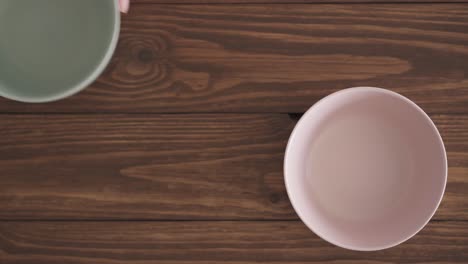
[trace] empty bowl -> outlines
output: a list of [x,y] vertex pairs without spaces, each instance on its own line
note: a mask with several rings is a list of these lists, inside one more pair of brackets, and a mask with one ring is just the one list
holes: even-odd
[[284,167],[285,183],[289,197],[294,208],[301,219],[313,232],[328,242],[347,249],[366,251],[389,248],[405,241],[413,236],[425,226],[434,214],[443,196],[447,177],[447,162],[445,149],[439,132],[429,117],[412,101],[392,91],[369,87],[358,87],[343,90],[330,95],[313,105],[302,117],[291,134],[285,154]]
[[98,77],[105,68],[110,60],[117,43],[120,27],[119,0],[0,0],[0,96],[23,102],[47,102],[57,100],[71,95],[83,89]]

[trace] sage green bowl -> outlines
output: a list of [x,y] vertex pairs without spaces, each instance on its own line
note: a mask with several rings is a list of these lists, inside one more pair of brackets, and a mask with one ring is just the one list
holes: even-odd
[[120,29],[120,17],[118,0],[0,0],[0,96],[18,101],[35,103],[55,101],[77,93],[93,82],[103,71],[111,59],[117,43]]

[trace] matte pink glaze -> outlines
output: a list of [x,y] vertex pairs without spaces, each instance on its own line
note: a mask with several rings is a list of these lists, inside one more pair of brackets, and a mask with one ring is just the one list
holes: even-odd
[[443,196],[447,175],[447,161],[444,145],[437,129],[429,117],[415,104],[401,95],[384,89],[368,87],[358,87],[340,91],[326,97],[311,107],[298,123],[291,136],[286,150],[284,167],[285,181],[289,197],[296,211],[304,223],[315,233],[331,243],[344,248],[363,251],[378,250],[394,246],[410,238],[425,226],[435,212]]

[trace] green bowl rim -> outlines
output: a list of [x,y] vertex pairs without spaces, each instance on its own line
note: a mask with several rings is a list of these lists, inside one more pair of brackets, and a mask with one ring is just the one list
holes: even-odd
[[112,40],[109,44],[105,55],[97,66],[92,73],[75,85],[51,96],[35,97],[19,96],[5,93],[0,90],[0,96],[13,100],[21,102],[30,103],[44,103],[51,102],[66,98],[75,94],[83,90],[87,87],[99,77],[105,69],[109,63],[115,51],[118,42],[120,31],[120,17],[119,0],[113,0],[114,6],[114,23]]

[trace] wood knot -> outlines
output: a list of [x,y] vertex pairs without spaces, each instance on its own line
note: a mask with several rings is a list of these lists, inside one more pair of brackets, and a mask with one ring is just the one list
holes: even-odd
[[138,58],[141,62],[146,63],[148,63],[154,60],[154,56],[153,51],[147,48],[142,48],[138,53]]
[[281,198],[281,195],[277,193],[271,193],[269,197],[269,199],[271,203],[275,203],[275,204],[279,202],[280,202]]
[[121,36],[118,48],[111,63],[107,69],[106,73],[100,78],[100,82],[110,84],[109,87],[120,87],[120,93],[126,93],[134,96],[139,95],[143,96],[150,92],[154,92],[155,87],[165,87],[164,83],[169,75],[171,70],[168,59],[169,55],[169,47],[168,40],[163,35],[151,34],[143,34],[139,32],[131,33],[123,32]]
[[287,194],[285,189],[283,177],[282,173],[278,172],[271,172],[264,175],[263,180],[265,191],[266,197],[269,201],[271,203],[280,205],[284,203],[284,201],[287,201]]
[[289,118],[296,122],[300,120],[299,119],[303,116],[303,113],[288,113]]

